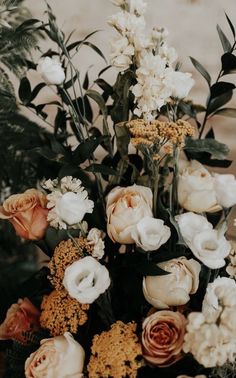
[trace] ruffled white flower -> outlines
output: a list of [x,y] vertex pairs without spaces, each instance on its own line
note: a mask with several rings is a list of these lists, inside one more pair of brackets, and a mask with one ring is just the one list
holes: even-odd
[[[195,83],[190,73],[185,73],[172,70],[174,71],[169,71],[168,76],[169,85],[171,86],[172,90],[171,96],[175,98],[182,99],[186,97]],[[174,52],[171,52],[167,50],[167,55],[169,52],[169,59],[174,59],[175,61],[175,57]]]
[[159,249],[161,245],[165,244],[170,237],[171,234],[169,226],[165,226],[163,220],[150,217],[145,217],[139,221],[134,227],[131,233],[131,238],[135,241],[136,245],[146,251],[153,251]]
[[118,69],[118,70],[123,71],[129,68],[129,67],[132,63],[132,57],[134,54],[134,46],[128,42],[130,41],[125,37],[119,37],[115,39],[114,39],[111,44],[111,56],[110,54],[111,60],[111,64]]
[[234,175],[230,174],[214,174],[214,185],[216,193],[217,201],[218,204],[223,207],[228,208],[233,207],[236,203],[236,180]]
[[63,281],[63,285],[68,292],[71,297],[84,304],[90,304],[94,302],[99,296],[107,290],[110,285],[110,280],[109,273],[105,266],[101,265],[96,259],[90,256],[87,256],[73,263],[73,264],[66,268]]
[[132,39],[135,35],[136,33],[140,34],[145,29],[145,25],[146,25],[144,17],[137,17],[136,15],[123,11],[121,11],[116,14],[109,17],[108,22],[108,24],[112,26],[117,29],[118,32],[124,36],[128,36],[130,41],[132,41]]
[[[161,58],[165,60],[168,65],[170,66],[175,62],[178,57],[176,50],[172,47],[169,47],[166,42],[163,42],[160,46],[158,52]],[[170,72],[168,73],[172,72],[171,73],[176,72],[172,70],[167,72]],[[173,82],[172,83],[173,85]]]
[[58,180],[44,182],[44,187],[52,191],[51,193],[46,196],[48,201],[47,206],[49,210],[48,216],[48,220],[51,226],[55,228],[65,229],[69,226],[76,227],[83,219],[86,213],[92,213],[94,205],[94,202],[88,199],[88,192],[81,185],[81,181],[77,179],[72,178],[71,176],[67,176],[62,179],[59,184]]
[[157,309],[165,309],[174,306],[185,305],[190,299],[190,294],[194,294],[197,290],[199,285],[199,274],[201,269],[201,265],[193,259],[187,260],[184,256],[177,259],[174,259],[158,264],[160,268],[170,273],[170,274],[159,276],[148,276],[143,279],[143,293],[146,300]]
[[45,82],[49,85],[58,85],[62,84],[65,79],[65,73],[63,69],[61,64],[56,57],[51,58],[49,57],[45,57],[40,59],[39,64],[38,62],[37,70],[42,77]]
[[[229,254],[231,249],[231,245],[221,233],[216,231],[212,229],[212,225],[207,221],[205,217],[192,213],[186,213],[176,217],[182,235],[184,240],[196,258],[200,260],[203,264],[212,269],[217,269],[225,265],[225,259]],[[185,224],[187,226],[185,229]]]
[[143,15],[146,11],[147,5],[147,3],[142,0],[130,0],[130,13],[131,13],[135,14],[139,16]]
[[96,228],[92,228],[89,232],[87,236],[87,239],[90,245],[91,244],[93,247],[92,256],[97,259],[99,260],[100,259],[104,256],[104,252],[105,246],[103,239],[103,232],[100,230]]
[[228,264],[226,268],[226,271],[230,277],[236,279],[236,243],[234,241],[230,241],[232,249],[231,247],[231,250],[229,256],[228,255],[229,260]]
[[[215,322],[221,313],[223,308],[227,306],[236,306],[236,282],[232,279],[225,277],[217,277],[215,281],[209,284],[208,285],[205,297],[204,298],[202,306],[202,312],[206,317],[207,321],[211,321]],[[236,325],[235,330],[236,332]],[[235,312],[235,307],[234,310]]]

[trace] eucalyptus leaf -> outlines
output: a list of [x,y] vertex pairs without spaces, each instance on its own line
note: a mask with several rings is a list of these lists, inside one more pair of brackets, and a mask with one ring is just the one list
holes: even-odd
[[209,138],[207,139],[197,139],[195,140],[190,138],[186,138],[186,143],[184,149],[188,152],[192,152],[190,151],[197,152],[206,152],[210,154],[211,154],[212,158],[215,158],[220,160],[225,158],[228,154],[229,152],[229,148],[227,145],[217,141],[217,140]]
[[101,143],[103,141],[107,138],[103,136],[100,137],[96,138],[93,137],[89,138],[88,138],[83,142],[79,144],[77,148],[73,151],[73,159],[75,163],[80,164],[84,162],[88,159],[89,159],[96,149]]
[[223,48],[224,52],[230,52],[231,50],[231,44],[227,37],[226,37],[225,33],[224,33],[219,25],[217,25],[217,31],[219,35],[220,40]]
[[229,117],[236,118],[236,108],[222,108],[218,110],[213,114],[215,115],[219,115]]
[[191,57],[190,58],[190,59],[195,68],[197,69],[200,74],[204,77],[207,82],[210,88],[211,84],[211,77],[207,70],[203,67],[201,63],[196,60],[195,58]]
[[222,66],[222,70],[224,74],[227,74],[236,72],[236,56],[229,52],[228,52],[224,54],[223,54],[221,58]]

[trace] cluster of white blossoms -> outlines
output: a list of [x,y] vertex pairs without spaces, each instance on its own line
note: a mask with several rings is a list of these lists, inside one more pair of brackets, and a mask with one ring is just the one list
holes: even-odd
[[121,8],[120,12],[110,17],[108,23],[118,31],[119,36],[114,39],[111,44],[111,64],[122,72],[126,70],[132,65],[136,70],[136,77],[137,83],[133,86],[132,91],[135,97],[136,107],[134,113],[140,117],[142,116],[147,119],[151,119],[155,117],[156,113],[171,97],[179,99],[183,98],[187,96],[194,83],[191,74],[175,71],[173,65],[177,58],[176,52],[174,48],[168,46],[166,40],[168,33],[164,28],[153,28],[150,34],[146,34],[146,22],[144,16],[147,4],[142,0],[112,0],[113,4]]
[[46,196],[48,201],[47,206],[49,210],[48,216],[48,220],[51,226],[55,228],[63,229],[67,229],[69,226],[75,228],[78,226],[83,219],[86,213],[92,213],[94,205],[93,201],[88,199],[88,193],[81,184],[80,180],[70,176],[66,176],[59,181],[58,179],[54,180],[49,180],[45,181],[42,185],[43,188],[52,192]]
[[186,353],[192,353],[195,359],[206,368],[218,366],[223,366],[227,361],[232,363],[235,361],[236,353],[236,320],[235,316],[236,308],[236,284],[234,280],[224,277],[218,277],[214,282],[209,284],[207,290],[203,303],[202,312],[192,312],[188,317],[187,331],[185,335],[185,340],[183,346],[183,351]]

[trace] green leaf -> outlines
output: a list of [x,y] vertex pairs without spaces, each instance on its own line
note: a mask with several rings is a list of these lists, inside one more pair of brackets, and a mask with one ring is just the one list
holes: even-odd
[[204,77],[207,82],[210,88],[211,84],[211,77],[207,70],[203,67],[201,63],[198,62],[195,58],[191,57],[190,58],[190,59],[192,63],[199,73]]
[[234,26],[233,25],[230,19],[226,13],[225,11],[225,15],[231,30],[234,38],[235,38],[236,35]]
[[222,66],[222,70],[224,74],[224,75],[236,72],[236,56],[229,52],[223,54],[221,58]]
[[231,90],[235,89],[235,84],[227,82],[221,81],[216,83],[211,86],[211,99],[212,99],[221,95],[228,92],[233,91]]
[[207,139],[197,139],[195,140],[190,138],[186,138],[186,143],[184,149],[188,152],[202,152],[206,153],[206,152],[211,154],[213,158],[221,160],[221,159],[225,159],[229,152],[229,150],[228,146],[214,139],[209,138]]
[[77,79],[78,75],[77,72],[72,78],[65,83],[63,85],[64,89],[66,89],[66,90],[73,86]]
[[19,91],[18,90],[19,97],[23,104],[26,104],[30,102],[31,98],[31,86],[29,81],[27,77],[23,77],[20,82]]
[[116,136],[117,148],[120,153],[122,157],[124,157],[128,155],[128,148],[130,140],[130,135],[124,123],[123,122],[115,125],[115,132]]
[[74,42],[67,46],[67,50],[68,52],[74,49],[75,48],[79,47],[82,43],[88,39],[93,35],[99,32],[101,30],[98,30],[94,31],[90,33],[82,40]]
[[223,108],[218,110],[213,114],[215,115],[219,115],[229,117],[236,118],[236,109],[234,108]]
[[224,33],[219,25],[217,25],[217,31],[223,48],[224,52],[230,52],[232,47],[230,42]]
[[105,62],[107,65],[107,61],[104,55],[100,49],[95,45],[92,43],[88,41],[84,41],[83,40],[82,45],[85,45],[89,47],[95,51]]
[[101,173],[105,175],[118,175],[118,172],[114,169],[107,166],[103,164],[91,164],[91,165],[85,168],[85,171],[96,173]]
[[84,162],[91,157],[91,156],[96,149],[101,143],[103,141],[107,138],[103,136],[96,138],[88,138],[83,142],[79,144],[77,148],[73,151],[73,160],[76,162],[74,163],[80,164]]
[[211,114],[212,113],[219,108],[224,105],[228,103],[231,99],[233,95],[233,91],[231,90],[218,96],[210,100],[209,104],[207,108],[207,114]]
[[32,91],[30,101],[33,101],[37,96],[41,90],[42,89],[47,86],[46,85],[45,83],[39,83]]

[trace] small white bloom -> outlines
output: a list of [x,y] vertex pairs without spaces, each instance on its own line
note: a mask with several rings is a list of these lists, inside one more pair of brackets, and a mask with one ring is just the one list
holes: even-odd
[[[172,47],[168,47],[167,43],[165,42],[163,43],[162,43],[160,47],[158,52],[162,59],[166,60],[169,66],[173,64],[176,60],[178,56],[176,50]],[[174,74],[172,73],[176,71],[171,70],[166,72],[171,72],[172,76]],[[173,82],[172,80],[172,84],[173,86]]]
[[139,15],[143,15],[146,11],[147,5],[147,3],[142,0],[130,0],[130,13],[132,13],[141,16]]
[[104,255],[105,244],[104,243],[102,239],[103,235],[103,232],[100,230],[96,228],[92,228],[89,232],[87,236],[87,241],[88,239],[89,244],[93,245],[93,250],[92,255],[94,258],[101,259]]
[[[222,306],[230,305],[235,306],[236,302],[236,282],[232,279],[225,277],[217,277],[213,283],[208,284],[207,290],[203,302],[202,307],[202,311],[206,317],[207,321],[211,321],[215,322],[220,314],[222,310]],[[236,331],[236,326],[235,329]]]
[[200,260],[205,265],[213,269],[217,269],[224,266],[225,264],[224,258],[230,253],[231,247],[230,243],[226,239],[226,238],[215,230],[212,229],[212,225],[207,221],[205,217],[192,213],[186,213],[176,217],[180,230],[184,240],[196,258]]
[[77,193],[81,192],[81,184],[82,184],[81,180],[77,179],[78,178],[74,178],[71,176],[66,176],[62,178],[60,182],[60,186],[62,193],[71,192]]
[[184,73],[177,71],[169,71],[168,78],[171,82],[172,93],[171,96],[175,98],[182,99],[186,97],[195,83],[190,73]]
[[188,260],[184,257],[179,257],[181,258],[171,260],[157,264],[160,268],[170,273],[170,274],[159,276],[148,276],[143,279],[143,293],[147,301],[156,308],[161,309],[165,309],[173,306],[177,306],[185,304],[190,300],[190,294],[193,294],[197,291],[199,283],[199,274],[201,269],[201,265],[193,259]]
[[131,236],[137,246],[141,248],[146,251],[153,251],[158,249],[161,245],[165,244],[171,235],[169,227],[164,225],[163,220],[150,217],[145,217],[139,221],[133,229],[131,233]]
[[124,55],[119,55],[115,57],[111,58],[111,65],[113,66],[120,71],[124,71],[127,70],[132,63],[132,59],[128,56],[123,54]]
[[57,58],[53,57],[54,58],[46,57],[45,57],[40,59],[39,64],[38,62],[37,70],[42,77],[45,82],[49,85],[58,85],[62,84],[65,79],[65,73],[60,62],[59,62]]
[[87,256],[73,263],[73,264],[66,268],[64,277],[63,282],[64,287],[68,292],[71,297],[74,298],[81,303],[90,304],[94,302],[101,294],[105,292],[110,285],[110,280],[109,273],[105,266],[101,265],[96,259],[90,256]]
[[217,203],[221,206],[227,208],[229,208],[236,204],[236,180],[234,175],[230,174],[214,174],[214,186],[216,191]]

